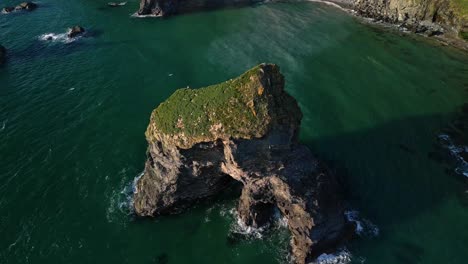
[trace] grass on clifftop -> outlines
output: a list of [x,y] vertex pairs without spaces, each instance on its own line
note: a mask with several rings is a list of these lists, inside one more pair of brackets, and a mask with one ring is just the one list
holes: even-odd
[[452,4],[455,10],[459,13],[461,18],[468,19],[468,0],[452,0]]
[[186,88],[177,90],[153,112],[151,119],[151,123],[155,125],[155,129],[159,132],[173,136],[180,135],[191,140],[204,138],[211,139],[214,134],[222,134],[240,138],[250,138],[263,136],[266,132],[269,121],[268,119],[267,98],[263,95],[263,87],[260,82],[259,75],[262,65],[259,65],[248,71],[239,77],[222,83],[198,89],[192,89]]

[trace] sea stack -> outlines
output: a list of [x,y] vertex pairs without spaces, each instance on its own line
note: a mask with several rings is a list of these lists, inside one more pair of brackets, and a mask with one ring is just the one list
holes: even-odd
[[334,174],[303,145],[297,142],[302,113],[295,99],[284,90],[285,79],[275,64],[261,64],[238,77],[222,83],[198,89],[179,89],[152,112],[146,135],[148,143],[147,159],[143,176],[137,180],[134,196],[134,208],[137,215],[144,216],[154,216],[176,213],[200,200],[217,194],[229,187],[232,181],[242,182],[243,188],[237,210],[240,219],[246,226],[257,227],[267,226],[274,218],[275,212],[279,212],[286,220],[291,234],[291,250],[295,263],[303,264],[320,254],[335,247],[353,231],[354,226],[345,219],[340,187]]
[[382,21],[397,24],[414,32],[430,36],[437,35],[448,34],[468,41],[468,5],[462,0],[458,1],[452,0],[427,0],[423,1],[401,0],[354,0],[354,10],[361,16],[373,18],[378,21]]
[[2,65],[4,63],[6,55],[6,50],[1,44],[0,47],[0,65]]

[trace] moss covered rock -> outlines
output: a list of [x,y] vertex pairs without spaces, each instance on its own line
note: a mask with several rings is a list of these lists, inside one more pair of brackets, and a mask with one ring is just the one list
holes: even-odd
[[247,139],[263,137],[274,124],[289,124],[292,130],[299,126],[302,115],[294,99],[283,90],[284,84],[284,77],[280,74],[278,66],[270,64],[262,64],[246,72],[239,77],[222,83],[198,89],[192,89],[186,88],[178,90],[157,108],[153,112],[151,116],[151,122],[146,133],[147,139],[151,141],[160,139],[164,137],[173,141],[179,148],[189,148],[197,143],[213,141],[217,139]]

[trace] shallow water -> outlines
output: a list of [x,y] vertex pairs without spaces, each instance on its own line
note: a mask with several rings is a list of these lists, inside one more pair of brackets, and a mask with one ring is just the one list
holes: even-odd
[[[468,257],[468,195],[463,177],[447,173],[445,166],[430,159],[439,132],[467,99],[468,79],[468,56],[449,48],[436,46],[425,41],[364,25],[336,8],[318,3],[273,3],[252,7],[197,13],[166,19],[139,19],[130,17],[139,4],[134,0],[120,8],[106,8],[106,1],[72,1],[42,0],[40,9],[27,14],[0,15],[0,42],[9,49],[8,63],[0,71],[0,263],[281,263],[286,260],[287,234],[283,232],[262,235],[263,239],[234,239],[228,235],[235,221],[229,212],[235,205],[235,200],[223,199],[213,204],[202,204],[184,214],[156,219],[134,219],[129,213],[126,194],[131,192],[131,182],[143,169],[146,145],[144,134],[151,110],[179,87],[198,87],[226,80],[261,62],[272,62],[280,65],[287,81],[287,90],[297,98],[304,113],[301,140],[344,175],[350,195],[349,201],[362,217],[378,227],[379,236],[364,235],[346,246],[354,263],[464,263]],[[61,34],[77,23],[90,30],[87,36],[71,43],[40,40],[43,34]],[[1,5],[17,3],[8,0]]]

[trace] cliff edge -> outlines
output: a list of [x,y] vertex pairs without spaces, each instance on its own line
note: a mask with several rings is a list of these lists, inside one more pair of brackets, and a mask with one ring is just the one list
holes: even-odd
[[444,34],[458,39],[468,40],[468,0],[354,0],[354,8],[359,15],[376,19],[391,23],[399,24],[403,27],[407,28],[413,32],[425,34],[431,36]]
[[148,144],[147,159],[143,176],[137,180],[134,196],[134,211],[141,216],[155,216],[179,212],[201,199],[215,195],[230,186],[230,181],[242,182],[243,188],[237,210],[240,221],[247,226],[256,227],[268,226],[274,219],[275,212],[280,212],[287,222],[291,235],[291,252],[296,263],[301,264],[336,246],[353,231],[353,225],[346,221],[338,182],[326,166],[315,158],[308,148],[298,143],[298,135],[302,114],[294,98],[284,91],[284,78],[275,64],[261,64],[236,78],[220,84],[198,89],[180,89],[153,111],[146,133]]

